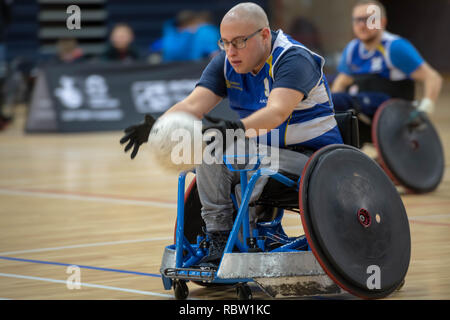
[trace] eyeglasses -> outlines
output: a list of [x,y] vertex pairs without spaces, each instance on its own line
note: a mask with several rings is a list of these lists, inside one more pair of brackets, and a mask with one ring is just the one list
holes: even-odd
[[365,16],[361,17],[352,17],[352,20],[353,24],[357,24],[362,23],[366,24],[367,20],[371,17],[369,16]]
[[234,48],[238,49],[242,49],[246,47],[246,43],[249,39],[257,34],[263,30],[265,28],[261,28],[247,37],[240,37],[236,38],[231,41],[230,42],[225,40],[221,39],[218,40],[218,45],[220,49],[224,50],[228,49],[232,44]]

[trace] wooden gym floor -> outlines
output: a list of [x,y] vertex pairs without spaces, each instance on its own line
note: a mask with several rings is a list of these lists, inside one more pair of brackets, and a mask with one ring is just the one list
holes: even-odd
[[[172,243],[176,209],[177,176],[166,174],[154,168],[149,157],[149,150],[144,146],[136,159],[132,161],[119,144],[121,132],[78,134],[24,134],[25,108],[18,105],[14,122],[0,134],[0,299],[173,299],[173,290],[164,290],[159,272],[164,247]],[[388,299],[450,299],[450,173],[446,170],[442,183],[435,192],[423,195],[401,194],[409,217],[412,240],[412,257],[403,290],[393,293]],[[446,82],[435,113],[432,117],[441,137],[446,153],[446,169],[450,164],[450,82]],[[205,288],[189,283],[190,299],[236,299],[234,288]],[[298,214],[287,212],[283,224],[290,236],[303,233]],[[270,299],[256,287],[252,286],[255,299]],[[72,280],[79,275],[81,288],[68,286],[67,280]],[[351,295],[345,295],[334,298],[354,299]],[[79,266],[75,272],[70,265]],[[364,149],[370,154],[374,150]],[[312,297],[319,300],[325,297]]]

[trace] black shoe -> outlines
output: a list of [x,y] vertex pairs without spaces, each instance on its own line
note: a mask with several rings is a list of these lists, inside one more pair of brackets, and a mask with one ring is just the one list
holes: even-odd
[[216,267],[218,266],[223,255],[224,250],[229,237],[230,231],[217,231],[215,232],[205,232],[209,241],[209,246],[208,255],[203,258],[199,261],[199,266],[204,267]]

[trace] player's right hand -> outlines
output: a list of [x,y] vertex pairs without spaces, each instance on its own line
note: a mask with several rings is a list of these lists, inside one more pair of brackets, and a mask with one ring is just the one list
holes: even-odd
[[131,159],[134,159],[138,152],[139,148],[142,144],[147,142],[151,130],[156,120],[150,115],[145,115],[145,119],[143,123],[142,123],[128,127],[124,130],[125,134],[120,140],[120,144],[124,144],[128,142],[124,149],[125,152],[129,151],[133,147],[134,147],[131,155]]

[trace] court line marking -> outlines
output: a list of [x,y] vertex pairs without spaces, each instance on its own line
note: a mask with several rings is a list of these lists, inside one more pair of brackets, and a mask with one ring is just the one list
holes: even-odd
[[410,207],[413,208],[420,207],[437,206],[446,205],[450,205],[450,201],[440,200],[436,200],[436,202],[429,202],[429,203],[426,201],[418,203],[404,203],[405,208],[409,209],[408,208]]
[[0,259],[5,260],[23,262],[42,264],[62,266],[70,267],[68,266],[74,266],[78,267],[82,269],[89,269],[93,270],[102,271],[122,273],[129,274],[146,276],[158,278],[162,278],[160,274],[145,273],[144,272],[132,271],[118,269],[106,268],[90,266],[76,264],[72,263],[72,264],[56,262],[39,260],[10,257],[0,256]]
[[[143,239],[125,240],[114,241],[93,243],[82,244],[62,246],[57,247],[43,248],[11,251],[1,252],[0,253],[3,256],[16,254],[35,253],[68,249],[82,248],[100,246],[127,244],[144,242],[159,241],[173,240],[172,235],[167,237],[160,237]],[[450,214],[435,214],[437,215],[422,216],[418,216],[407,218],[412,222],[424,223],[429,224],[447,226],[447,224],[440,222],[434,222],[426,221],[426,219],[435,219],[449,217]],[[284,216],[291,219],[300,219],[299,216],[289,214]],[[283,229],[292,229],[300,226],[284,226]]]
[[450,217],[450,213],[445,213],[447,214],[439,214],[429,215],[413,216],[409,219],[436,219]]
[[[433,215],[410,216],[408,216],[408,218],[409,222],[413,223],[429,225],[442,226],[450,226],[450,223],[434,221],[430,221],[428,220],[450,217],[450,214],[437,214]],[[290,214],[288,215],[284,215],[283,218],[296,219],[300,219],[300,215],[294,215]],[[292,227],[282,227],[286,229]]]
[[[30,195],[30,196],[51,197],[78,200],[106,201],[119,202],[123,201],[124,204],[149,205],[160,206],[172,208],[176,208],[176,201],[162,201],[154,198],[146,197],[137,197],[117,195],[101,194],[95,194],[83,192],[77,192],[58,190],[52,190],[44,189],[42,190],[30,188],[0,187],[0,194],[11,195],[19,195],[23,196]],[[440,201],[428,203],[405,204],[405,207],[413,207],[411,208],[426,206],[449,205],[450,201],[444,201]]]
[[48,198],[70,200],[100,202],[122,204],[129,205],[152,206],[167,208],[176,208],[177,206],[175,202],[161,201],[151,199],[139,198],[127,198],[119,196],[109,195],[99,195],[82,193],[50,191],[48,190],[19,189],[10,189],[0,188],[0,195],[19,196],[31,196],[41,198]]
[[[32,196],[44,198],[52,198],[74,200],[88,201],[112,203],[126,204],[148,206],[156,206],[168,208],[176,208],[177,206],[176,202],[164,201],[148,198],[133,197],[116,195],[101,195],[79,192],[70,192],[54,190],[23,189],[8,188],[0,188],[0,195]],[[410,205],[411,207],[426,206],[432,206],[445,204],[449,204],[449,202],[439,202],[437,203],[427,203]],[[290,216],[286,215],[292,218],[299,216],[294,214]],[[426,216],[421,216],[420,218],[426,218]],[[408,219],[413,219],[417,217],[412,217]],[[406,207],[410,207],[407,204]]]
[[409,219],[409,220],[411,223],[427,225],[437,226],[441,226],[450,227],[450,223],[440,222],[435,222],[423,220],[419,220]]
[[[154,296],[168,298],[173,298],[173,295],[157,293],[155,292],[137,290],[117,287],[87,283],[80,283],[80,286],[102,289],[132,293],[144,295]],[[14,274],[4,273],[0,273],[0,277],[4,277],[21,279],[41,281],[64,284],[67,285],[67,280],[59,280],[48,278],[29,276]]]
[[126,244],[143,242],[158,241],[173,240],[173,236],[169,237],[162,237],[142,239],[130,240],[113,241],[107,242],[102,242],[92,243],[73,245],[61,246],[57,247],[43,248],[23,250],[3,252],[0,252],[0,255],[4,255],[3,256],[15,254],[32,253],[62,250],[66,249],[83,248],[89,247],[102,246],[122,244]]

